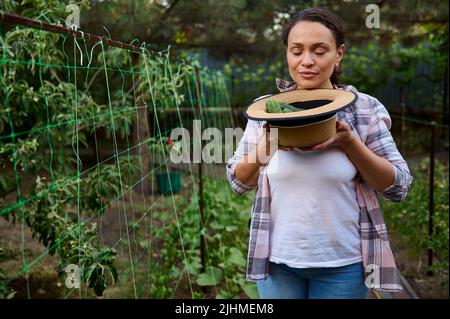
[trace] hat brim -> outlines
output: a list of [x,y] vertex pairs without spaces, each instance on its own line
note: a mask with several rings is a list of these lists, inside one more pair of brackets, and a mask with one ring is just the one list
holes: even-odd
[[[245,117],[252,120],[265,121],[272,125],[276,126],[287,127],[305,125],[322,121],[328,119],[334,115],[339,111],[354,104],[358,98],[356,94],[352,92],[336,89],[298,89],[269,96],[256,101],[246,108],[244,112]],[[282,113],[269,113],[265,111],[266,107],[266,101],[273,100],[289,104],[295,107],[304,109],[296,112]]]

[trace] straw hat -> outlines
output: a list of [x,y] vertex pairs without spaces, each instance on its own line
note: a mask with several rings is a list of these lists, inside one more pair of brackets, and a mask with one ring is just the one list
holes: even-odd
[[[261,121],[266,121],[272,127],[278,128],[278,142],[280,146],[306,147],[320,143],[332,137],[336,132],[335,128],[336,122],[336,113],[341,110],[354,104],[357,99],[357,95],[353,92],[336,89],[297,89],[262,98],[253,103],[244,111],[244,115],[249,119]],[[282,113],[270,113],[266,112],[266,102],[270,100],[275,100],[279,102],[286,103],[298,108],[303,109],[296,112]]]

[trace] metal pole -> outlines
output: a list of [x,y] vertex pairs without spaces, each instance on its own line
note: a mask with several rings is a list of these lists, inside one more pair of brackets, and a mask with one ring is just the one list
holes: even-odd
[[[428,228],[429,240],[431,240],[433,235],[433,224],[434,202],[434,178],[435,156],[435,146],[436,140],[435,142],[436,132],[436,123],[434,120],[430,123],[431,127],[430,151],[429,182],[429,207]],[[433,249],[429,247],[428,252],[428,263],[429,269],[433,264]],[[430,270],[427,271],[428,276],[432,276],[433,272]]]
[[[206,268],[205,242],[204,229],[204,205],[203,182],[203,165],[202,158],[200,155],[200,162],[198,166],[199,184],[199,198],[200,220],[200,252],[201,258],[202,272],[204,272]],[[201,118],[201,85],[198,67],[196,65],[194,68],[195,82],[197,101],[197,109],[199,117]],[[200,140],[200,148],[202,151],[202,140]]]

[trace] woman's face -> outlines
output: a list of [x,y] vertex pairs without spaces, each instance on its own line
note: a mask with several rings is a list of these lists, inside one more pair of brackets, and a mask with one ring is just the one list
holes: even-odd
[[332,31],[319,22],[301,21],[296,24],[291,30],[288,36],[288,44],[286,53],[289,72],[293,80],[302,88],[333,88],[330,79],[336,65],[341,61],[344,51],[344,45],[337,49],[335,40]]

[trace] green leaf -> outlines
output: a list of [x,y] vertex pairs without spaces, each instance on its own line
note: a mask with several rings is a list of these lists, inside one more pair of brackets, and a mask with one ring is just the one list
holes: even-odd
[[117,282],[118,276],[117,269],[116,271],[115,267],[109,267],[110,273],[112,277],[112,284],[115,284]]
[[200,258],[197,257],[192,260],[187,264],[186,269],[190,274],[197,275],[199,274],[201,267]]
[[247,296],[251,299],[260,299],[256,283],[252,282],[248,282],[246,281],[245,283],[241,283],[241,287],[244,291]]
[[229,249],[230,254],[229,259],[230,262],[234,264],[239,266],[244,267],[246,266],[246,261],[244,257],[243,256],[242,252],[238,249],[234,247],[233,247]]
[[224,225],[219,223],[220,222],[214,221],[210,223],[210,227],[214,229],[223,229],[224,227]]
[[209,286],[218,285],[221,281],[223,272],[222,271],[222,270],[216,267],[209,267],[206,272],[199,275],[197,280],[196,283],[200,286]]
[[15,291],[9,294],[8,295],[6,299],[11,299],[15,296],[16,292]]
[[220,290],[220,292],[216,295],[216,299],[231,299],[235,296],[233,294],[229,292],[224,290]]
[[97,296],[102,296],[105,289],[106,288],[105,285],[103,276],[98,276],[96,282],[94,289],[95,292]]
[[231,226],[226,226],[226,231],[230,232],[238,230],[238,227],[235,225],[229,225]]

